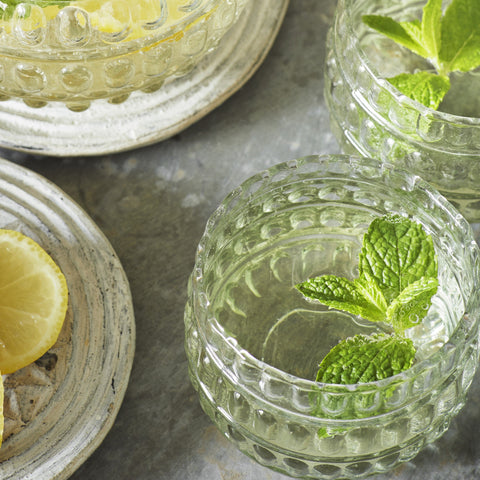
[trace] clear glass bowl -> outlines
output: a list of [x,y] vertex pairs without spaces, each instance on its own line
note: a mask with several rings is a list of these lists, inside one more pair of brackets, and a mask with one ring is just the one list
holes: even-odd
[[133,91],[153,92],[159,89],[166,79],[185,75],[209,52],[216,46],[226,31],[238,18],[246,0],[147,0],[140,2],[133,0],[57,0],[53,2],[28,0],[6,9],[0,22],[0,99],[21,99],[29,106],[39,108],[50,102],[63,102],[68,109],[76,112],[88,109],[94,100],[105,99],[114,104],[124,102]]
[[389,15],[399,20],[410,20],[420,17],[425,0],[339,0],[333,26],[328,36],[328,50],[325,72],[325,96],[331,115],[331,127],[345,152],[376,158],[396,164],[419,175],[432,184],[457,207],[469,221],[480,221],[480,98],[477,93],[480,86],[480,72],[454,75],[452,79],[452,89],[441,108],[446,111],[434,111],[404,96],[384,79],[399,73],[431,68],[422,60],[383,36],[372,31],[362,23],[361,16],[367,14]]
[[[479,310],[479,250],[467,221],[436,191],[418,177],[373,160],[340,156],[308,157],[275,166],[247,180],[225,199],[209,220],[198,248],[195,266],[190,279],[185,317],[185,343],[191,380],[198,393],[202,407],[216,425],[240,450],[267,467],[296,477],[328,479],[359,478],[378,472],[384,472],[414,457],[422,447],[442,436],[453,416],[460,410],[478,364]],[[306,301],[292,286],[312,276],[326,272],[355,278],[362,237],[372,219],[389,212],[412,216],[432,235],[438,257],[440,288],[423,323],[409,332],[417,347],[417,359],[412,369],[382,381],[345,386],[314,383],[315,368],[328,348],[355,330],[367,332],[373,326],[357,318]],[[312,414],[313,404],[320,413]]]

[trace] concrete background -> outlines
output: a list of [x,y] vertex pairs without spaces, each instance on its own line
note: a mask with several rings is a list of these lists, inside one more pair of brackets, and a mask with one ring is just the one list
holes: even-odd
[[[285,21],[269,56],[251,80],[224,104],[187,130],[162,143],[125,153],[91,158],[49,158],[2,150],[0,155],[40,173],[57,184],[82,206],[108,237],[123,264],[130,281],[136,316],[137,334],[136,355],[128,390],[115,424],[100,447],[71,478],[94,480],[280,480],[288,478],[263,468],[241,454],[218,433],[201,409],[187,376],[187,364],[183,346],[183,311],[186,298],[186,283],[193,266],[195,250],[209,216],[228,192],[251,175],[276,163],[315,153],[339,153],[339,148],[331,133],[323,95],[323,68],[326,32],[333,15],[335,0],[291,0]],[[471,390],[468,403],[444,437],[421,453],[415,460],[386,475],[376,476],[374,480],[472,480],[480,478],[480,379],[477,375]]]

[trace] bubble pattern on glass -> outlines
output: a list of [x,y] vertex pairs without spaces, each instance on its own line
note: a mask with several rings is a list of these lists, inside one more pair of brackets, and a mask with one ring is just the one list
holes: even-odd
[[[61,8],[55,18],[48,21],[42,8],[22,3],[18,4],[13,15],[13,27],[10,33],[4,27],[0,33],[0,99],[21,98],[28,105],[35,108],[43,107],[50,101],[64,102],[71,111],[87,110],[94,99],[106,99],[111,103],[123,103],[133,91],[152,92],[158,90],[167,79],[187,75],[205,55],[214,49],[228,29],[234,24],[248,0],[202,0],[193,2],[189,0],[180,7],[189,13],[188,21],[181,25],[163,28],[168,14],[166,7],[162,8],[159,18],[144,24],[140,28],[144,31],[137,40],[128,40],[131,25],[118,22],[118,32],[100,32],[93,28],[89,12],[73,5]],[[128,18],[124,11],[135,7],[134,2],[124,2],[120,0],[111,0],[102,7],[114,13],[122,9],[122,18]],[[165,0],[148,0],[153,3],[165,6]],[[25,8],[31,9],[28,17],[24,19]]]
[[[312,156],[275,167],[250,179],[230,195],[208,221],[205,234],[199,244],[195,268],[190,278],[185,318],[185,343],[191,381],[198,393],[202,407],[221,431],[245,453],[264,465],[297,476],[325,479],[362,478],[372,473],[383,472],[414,457],[425,444],[432,442],[444,432],[452,418],[463,405],[478,362],[479,302],[478,284],[479,254],[469,226],[444,200],[415,177],[405,173],[392,173],[390,167],[368,160],[357,160],[342,156],[320,157]],[[211,316],[211,300],[227,265],[216,260],[225,249],[235,250],[233,237],[247,225],[261,224],[265,216],[288,210],[299,213],[297,208],[325,202],[336,205],[345,201],[353,207],[378,215],[391,210],[406,214],[412,213],[433,232],[437,248],[449,250],[446,258],[453,258],[458,280],[467,304],[467,314],[446,344],[428,359],[399,376],[376,383],[353,386],[322,386],[281,372],[253,358]],[[282,231],[273,235],[301,235],[313,227],[303,222],[293,222],[291,232]],[[311,416],[312,393],[330,420]],[[245,252],[265,246],[271,239],[258,237],[256,245],[249,239],[245,244]],[[353,410],[365,412],[365,418],[341,420],[342,415]],[[327,426],[337,433],[322,438],[317,431]],[[311,186],[324,184],[313,196]],[[355,228],[355,224],[342,223],[341,228]]]
[[346,153],[355,153],[393,163],[419,175],[432,184],[455,205],[469,221],[480,221],[480,118],[469,119],[433,111],[422,106],[401,95],[386,81],[382,79],[359,44],[359,32],[366,31],[360,20],[361,14],[382,13],[394,15],[412,8],[419,8],[419,1],[383,0],[375,2],[340,0],[333,26],[328,35],[325,74],[325,96],[330,115],[332,130]]

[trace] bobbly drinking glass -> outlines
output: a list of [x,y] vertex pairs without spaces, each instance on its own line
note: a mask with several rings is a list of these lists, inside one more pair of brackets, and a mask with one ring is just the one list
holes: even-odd
[[[84,144],[87,131],[95,137],[95,130],[99,131],[98,138],[91,140],[91,152],[104,141],[109,123],[120,138],[132,136],[132,125],[140,123],[150,104],[147,95],[159,91],[166,81],[186,75],[209,53],[216,48],[227,31],[238,19],[248,0],[99,0],[58,0],[52,1],[26,0],[0,10],[0,118],[3,146],[25,150],[30,150],[29,138],[35,138],[39,146],[34,151],[48,150],[49,140],[52,144],[56,135],[67,137],[62,153],[75,154],[76,149],[75,138],[82,138]],[[104,128],[93,125],[100,118]],[[124,124],[114,120],[119,118],[125,119]],[[127,101],[134,94],[136,101]]]
[[[227,196],[209,220],[198,248],[195,266],[189,282],[188,302],[185,311],[185,344],[191,381],[198,393],[202,407],[222,433],[243,452],[267,467],[296,477],[328,479],[359,478],[385,471],[413,458],[422,447],[440,437],[463,405],[479,360],[479,250],[468,224],[436,190],[414,175],[373,160],[338,155],[321,157],[313,156],[277,165],[249,179]],[[292,286],[314,275],[329,273],[355,278],[362,236],[374,218],[390,212],[409,216],[421,223],[433,239],[439,263],[439,290],[423,323],[409,332],[417,348],[417,360],[411,369],[381,381],[352,385],[323,384],[312,381],[320,359],[339,339],[357,331],[367,332],[372,326],[360,319],[307,301]]]
[[399,74],[432,68],[427,63],[404,48],[370,29],[362,23],[362,15],[374,14],[391,16],[399,21],[421,18],[422,9],[427,0],[339,0],[333,25],[328,35],[327,58],[325,72],[325,98],[330,111],[331,127],[344,151],[380,159],[407,169],[421,176],[439,190],[469,221],[480,221],[480,98],[478,94],[480,86],[480,71],[451,75],[452,87],[439,111],[432,110],[403,95],[384,78]]

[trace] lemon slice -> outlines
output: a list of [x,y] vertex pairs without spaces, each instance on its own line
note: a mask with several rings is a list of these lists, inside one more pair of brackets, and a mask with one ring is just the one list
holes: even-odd
[[[185,6],[185,0],[167,0],[163,4],[157,0],[70,0],[63,3],[59,0],[50,5],[32,4],[14,21],[13,17],[7,16],[6,20],[0,19],[0,28],[9,33],[13,32],[14,23],[18,22],[16,26],[25,32],[31,32],[40,28],[45,28],[50,21],[54,20],[63,7],[75,7],[85,11],[88,15],[91,26],[100,32],[114,36],[125,34],[121,41],[134,40],[151,34],[150,27],[166,14],[162,27],[167,28],[181,21],[190,13],[181,7]],[[85,18],[77,12],[76,17],[79,26],[85,27]],[[194,23],[201,20],[197,19]]]
[[[126,28],[130,29],[128,37],[129,40],[147,35],[149,31],[142,29],[143,25],[154,21],[161,16],[162,10],[161,4],[156,0],[144,0],[140,2],[137,0],[113,0],[109,1],[99,0],[78,0],[71,3],[73,6],[77,6],[89,12],[89,16],[92,26],[96,29],[102,32],[114,34],[121,32]],[[174,7],[179,0],[167,0],[167,7],[173,11],[178,11]],[[168,22],[175,16],[169,13]]]
[[162,27],[166,28],[182,20],[189,15],[189,11],[182,8],[185,4],[185,0],[168,0],[163,4],[157,0],[111,0],[107,1],[103,0],[74,0],[71,5],[81,8],[88,12],[91,24],[95,29],[101,32],[112,34],[117,34],[128,28],[129,32],[126,40],[131,40],[145,36],[151,33],[148,27],[142,28],[149,24],[154,24],[164,13],[168,14]]
[[63,324],[68,304],[68,291],[65,277],[50,256],[33,240],[16,231],[0,229],[0,373],[5,374],[11,373],[29,364],[37,359],[53,346],[57,339]]

